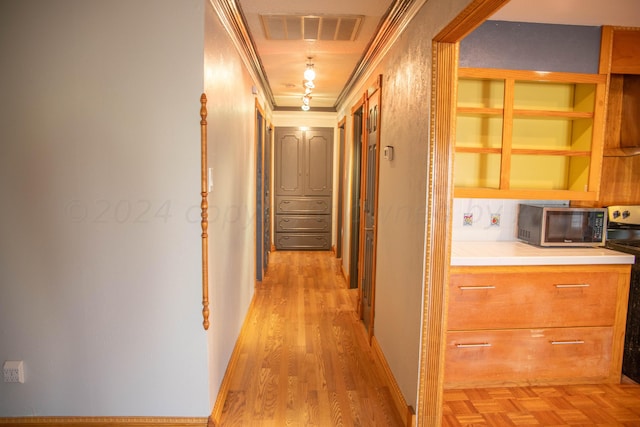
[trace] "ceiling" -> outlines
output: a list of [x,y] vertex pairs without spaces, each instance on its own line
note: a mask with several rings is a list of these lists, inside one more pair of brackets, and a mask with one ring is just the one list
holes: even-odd
[[[315,87],[311,95],[311,106],[316,109],[320,107],[333,108],[339,95],[367,49],[378,28],[379,23],[394,0],[346,0],[304,1],[278,0],[238,0],[269,83],[276,106],[301,108],[304,91],[303,82],[303,73],[308,62],[312,63],[316,72]],[[289,15],[331,18],[339,17],[348,19],[360,18],[360,24],[356,31],[352,40],[329,41],[298,38],[294,40],[279,40],[267,39],[262,16],[267,18],[280,15]]]
[[[312,63],[317,74],[310,104],[312,111],[334,110],[345,90],[368,59],[367,54],[375,44],[381,32],[416,0],[326,0],[322,2],[279,0],[235,0],[246,25],[261,72],[270,92],[267,97],[276,110],[298,109],[302,106],[303,86],[303,74],[307,63]],[[512,21],[597,26],[601,25],[640,26],[640,6],[636,0],[537,0],[512,0],[489,19]],[[326,40],[334,35],[347,40]]]

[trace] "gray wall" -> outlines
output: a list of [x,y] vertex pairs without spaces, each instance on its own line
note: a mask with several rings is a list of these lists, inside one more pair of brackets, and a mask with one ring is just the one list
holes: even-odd
[[[205,89],[208,96],[208,165],[212,170],[213,190],[209,195],[209,289],[211,316],[211,324],[208,335],[209,357],[209,387],[212,407],[215,401],[231,354],[253,296],[255,281],[255,146],[255,99],[252,93],[252,81],[241,59],[210,4],[206,1],[205,46],[204,74],[205,78]],[[198,217],[200,209],[193,212]]]
[[[3,66],[0,90],[0,360],[25,360],[25,384],[0,383],[0,416],[208,416],[211,408],[207,372],[207,340],[201,324],[200,218],[190,215],[200,204],[199,99],[203,86],[204,0],[113,0],[109,1],[65,0],[52,1],[18,0],[0,2],[0,50]],[[237,254],[231,253],[228,260],[232,264]]]
[[[422,8],[372,75],[383,74],[380,146],[394,145],[394,160],[389,162],[381,159],[379,181],[378,229],[374,334],[408,404],[416,408],[424,276],[425,232],[430,117],[432,40],[438,32],[460,12],[470,1],[466,0],[430,0]],[[350,117],[350,108],[367,87],[360,87],[353,91],[340,113]],[[352,123],[350,119],[347,123],[347,147],[352,145]],[[345,252],[342,260],[349,259]]]

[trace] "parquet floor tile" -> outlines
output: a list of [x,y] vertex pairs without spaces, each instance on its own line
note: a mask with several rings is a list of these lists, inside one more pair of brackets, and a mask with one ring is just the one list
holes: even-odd
[[556,426],[560,427],[575,426],[607,426],[640,427],[640,385],[623,384],[619,385],[574,385],[547,387],[528,387],[446,390],[444,394],[443,421],[442,425],[446,427],[471,426]]

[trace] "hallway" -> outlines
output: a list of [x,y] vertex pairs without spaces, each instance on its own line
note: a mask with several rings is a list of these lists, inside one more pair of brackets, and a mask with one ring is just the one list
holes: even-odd
[[357,291],[348,289],[332,252],[276,252],[271,253],[269,270],[262,283],[256,290],[255,299],[242,333],[237,362],[230,376],[229,392],[225,400],[219,426],[402,426],[403,421],[395,409],[391,395],[383,380],[383,373],[374,363],[374,355],[367,341],[365,332],[354,311]]
[[[358,293],[347,288],[333,252],[295,252],[277,251],[271,253],[269,270],[262,284],[256,289],[255,300],[241,336],[235,365],[230,365],[228,391],[217,426],[365,426],[405,426],[395,407],[381,368],[376,365],[373,352],[367,341],[365,331],[354,310]],[[525,425],[548,426],[588,425],[593,426],[640,426],[640,386],[633,384],[610,385],[604,384],[448,390],[444,393],[442,426],[484,425],[497,427]]]

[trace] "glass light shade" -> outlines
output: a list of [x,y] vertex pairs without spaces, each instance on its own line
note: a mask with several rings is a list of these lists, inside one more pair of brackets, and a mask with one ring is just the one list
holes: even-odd
[[301,105],[301,109],[304,111],[307,111],[311,108],[307,105],[303,105],[302,107]]
[[310,81],[305,81],[304,85],[306,88],[310,88],[311,89],[315,88],[315,86],[313,82],[309,80]]
[[311,81],[315,79],[316,75],[315,70],[314,72],[313,66],[312,64],[308,64],[306,69],[304,72],[304,78],[307,80]]

